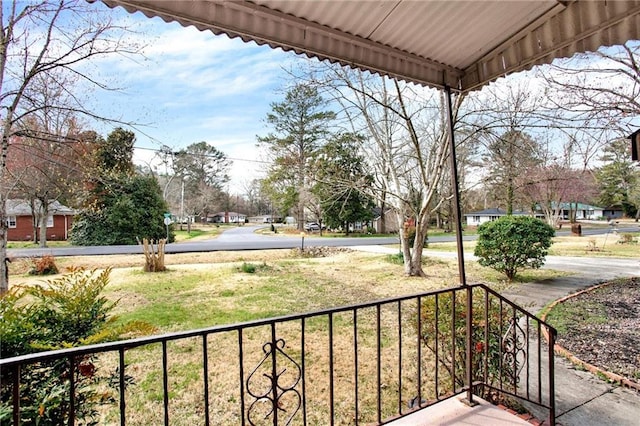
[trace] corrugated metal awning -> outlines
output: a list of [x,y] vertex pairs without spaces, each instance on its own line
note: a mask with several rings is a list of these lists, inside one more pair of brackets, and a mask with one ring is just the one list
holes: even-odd
[[250,1],[200,0],[180,1],[136,0],[102,0],[109,6],[122,6],[130,12],[140,11],[149,17],[153,16],[210,31],[287,50],[408,81],[435,87],[449,86],[454,90],[467,91],[475,89],[505,74],[527,69],[537,64],[548,63],[558,57],[569,57],[578,52],[594,51],[603,46],[620,44],[640,37],[640,0],[596,1],[521,0],[515,1],[317,0],[256,0]]

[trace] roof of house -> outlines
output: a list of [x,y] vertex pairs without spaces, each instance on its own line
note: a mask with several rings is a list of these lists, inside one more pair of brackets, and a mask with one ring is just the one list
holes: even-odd
[[[579,203],[561,202],[563,203],[559,203],[560,208],[564,210],[570,210],[574,209],[581,210],[603,210],[603,208],[601,207],[591,205],[577,202]],[[551,203],[551,208],[555,208],[556,203]]]
[[[32,211],[31,206],[28,200],[20,199],[6,199],[6,214],[14,216],[32,216]],[[76,211],[75,210],[63,205],[58,200],[52,200],[49,205],[49,213],[55,215],[75,215]],[[36,206],[39,206],[40,202],[36,199]]]
[[235,212],[230,211],[228,212],[220,212],[214,213],[209,215],[209,217],[224,217],[228,215],[229,216],[244,216],[246,215],[241,213]]

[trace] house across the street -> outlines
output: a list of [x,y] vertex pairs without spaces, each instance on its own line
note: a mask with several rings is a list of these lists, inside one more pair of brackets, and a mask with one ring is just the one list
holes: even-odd
[[[463,215],[465,218],[467,226],[478,226],[484,223],[494,221],[503,216],[507,216],[507,211],[503,209],[497,208],[492,208],[465,214]],[[513,216],[531,216],[531,212],[529,212],[514,210],[512,213]],[[541,214],[536,214],[535,217],[541,218],[545,217]]]
[[597,220],[601,219],[605,217],[603,208],[586,204],[580,203],[560,203],[559,208],[561,209],[560,216],[563,219],[570,219],[570,212],[575,212],[575,220]]
[[212,223],[245,223],[246,215],[240,213],[234,212],[219,212],[214,214],[207,217],[207,222]]
[[618,219],[624,217],[624,211],[621,205],[612,205],[603,209],[603,217],[608,220],[614,219]]
[[[391,208],[386,208],[383,213],[383,209],[379,207],[375,207],[373,210],[374,215],[371,221],[371,225],[374,230],[374,232],[379,234],[384,233],[397,233],[399,229],[398,221],[395,213]],[[384,229],[382,229],[382,224],[384,218]]]
[[[557,207],[561,210],[557,213],[559,217],[566,220],[570,218],[570,212],[574,212],[576,220],[599,220],[607,217],[607,212],[604,208],[581,203],[562,203]],[[486,222],[494,221],[503,216],[507,215],[506,210],[498,208],[491,208],[462,215],[465,217],[467,226],[478,226]],[[532,212],[520,211],[513,211],[512,215],[532,215]],[[544,216],[540,210],[535,212],[535,216],[544,220]]]
[[[6,213],[8,232],[7,239],[10,241],[30,241],[34,239],[34,222],[32,209],[29,201],[21,199],[8,199],[6,202]],[[49,214],[47,220],[47,240],[66,240],[72,225],[73,218],[76,212],[72,209],[63,205],[57,201],[51,201],[49,208]]]

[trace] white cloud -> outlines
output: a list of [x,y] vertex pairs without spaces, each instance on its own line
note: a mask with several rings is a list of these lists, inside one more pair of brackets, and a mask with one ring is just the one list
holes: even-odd
[[[284,74],[282,67],[296,58],[291,54],[224,36],[216,36],[208,31],[201,32],[193,27],[183,27],[176,23],[167,23],[157,18],[149,19],[139,14],[129,15],[119,8],[112,11],[121,24],[135,30],[129,37],[130,42],[142,46],[143,55],[132,58],[112,57],[102,58],[93,64],[101,74],[123,88],[123,92],[111,92],[95,97],[95,108],[99,114],[118,117],[124,121],[144,124],[137,127],[137,147],[158,148],[163,144],[178,150],[198,141],[207,141],[233,159],[230,188],[239,193],[244,182],[259,177],[261,169],[255,135],[266,133],[263,122],[277,89],[282,85]],[[151,161],[153,151],[136,150],[135,160],[148,165]],[[96,125],[98,130],[105,135],[115,126],[108,127]]]

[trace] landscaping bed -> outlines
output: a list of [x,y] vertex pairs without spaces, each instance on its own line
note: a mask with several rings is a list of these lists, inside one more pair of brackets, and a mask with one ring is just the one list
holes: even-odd
[[552,308],[547,316],[547,320],[558,329],[558,344],[564,348],[579,360],[596,367],[605,372],[610,372],[623,377],[640,386],[640,278],[631,278],[608,283],[568,298]]

